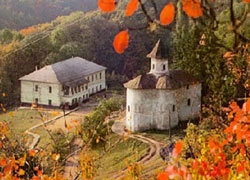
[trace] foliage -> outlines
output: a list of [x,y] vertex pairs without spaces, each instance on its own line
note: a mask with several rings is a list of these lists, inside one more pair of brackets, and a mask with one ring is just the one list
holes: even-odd
[[107,141],[106,137],[111,133],[111,127],[113,123],[114,122],[106,122],[106,117],[110,115],[113,111],[117,111],[121,109],[124,102],[118,98],[113,98],[107,99],[100,101],[99,105],[95,108],[93,112],[85,118],[83,123],[81,126],[81,130],[78,132],[82,132],[82,137],[84,141],[87,146],[91,145],[92,147],[100,143],[103,143],[105,147],[106,140]]
[[41,23],[48,22],[54,19],[58,16],[67,15],[75,11],[82,11],[86,12],[91,11],[97,9],[97,0],[74,0],[70,1],[64,0],[53,0],[55,1],[47,0],[36,0],[38,1],[30,0],[10,0],[6,1],[2,0],[0,2],[0,29],[6,28],[15,29],[21,29]]
[[[228,119],[224,128],[216,128],[209,131],[195,126],[191,124],[187,129],[187,134],[184,140],[179,142],[181,146],[176,145],[173,151],[177,151],[175,158],[174,155],[170,164],[163,173],[159,174],[158,178],[159,180],[172,179],[176,179],[180,178],[185,179],[236,179],[249,179],[249,168],[250,164],[249,157],[249,121],[250,99],[248,99],[241,109],[234,101],[229,108],[223,108],[228,114]],[[190,158],[185,157],[186,152],[192,153]]]

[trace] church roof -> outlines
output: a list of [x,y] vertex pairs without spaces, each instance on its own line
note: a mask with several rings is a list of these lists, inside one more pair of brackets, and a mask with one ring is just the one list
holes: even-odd
[[146,56],[149,58],[153,58],[162,59],[167,58],[167,52],[166,48],[161,40],[159,39],[152,51]]
[[33,72],[27,75],[20,78],[19,80],[30,81],[40,82],[51,83],[59,83],[67,86],[74,87],[78,85],[83,84],[88,82],[84,77],[93,73],[106,69],[106,67],[102,66],[79,57],[76,57],[63,61],[50,65],[46,66],[39,70]]
[[124,84],[125,89],[126,88],[135,89],[177,89],[187,85],[199,83],[199,81],[191,75],[182,70],[171,70],[170,72],[169,70],[169,75],[164,75],[157,78],[157,77],[152,74],[150,74],[140,75]]

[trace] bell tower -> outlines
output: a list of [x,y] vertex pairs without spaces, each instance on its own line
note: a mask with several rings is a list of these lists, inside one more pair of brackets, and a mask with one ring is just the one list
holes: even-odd
[[170,74],[169,73],[168,64],[168,60],[166,50],[161,40],[158,40],[158,41],[152,51],[146,56],[149,58],[151,58],[151,69],[149,73],[152,74],[153,74],[157,77],[164,75]]

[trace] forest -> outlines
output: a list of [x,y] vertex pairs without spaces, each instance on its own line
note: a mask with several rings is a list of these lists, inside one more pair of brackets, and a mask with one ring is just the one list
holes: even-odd
[[70,2],[66,0],[60,1],[62,0],[52,0],[54,1],[48,0],[0,0],[0,29],[8,28],[11,29],[15,29],[19,30],[37,24],[49,22],[57,17],[57,16],[68,15],[72,12],[79,10],[86,12],[98,9],[97,8],[97,0],[71,0]]
[[[119,4],[114,0],[98,0],[98,9],[88,12],[76,11],[67,16],[60,16],[52,21],[14,30],[5,28],[0,31],[0,54],[1,82],[0,91],[2,95],[0,99],[2,112],[6,112],[6,107],[15,107],[19,101],[19,85],[18,78],[33,71],[36,66],[40,68],[53,63],[64,60],[73,56],[79,56],[107,67],[109,73],[114,72],[129,79],[139,74],[147,73],[149,66],[149,60],[145,57],[152,49],[156,41],[161,38],[168,50],[170,69],[183,69],[196,77],[202,83],[202,104],[200,118],[193,123],[189,120],[184,130],[185,135],[174,142],[174,147],[169,156],[169,160],[158,174],[157,180],[182,179],[188,180],[195,179],[216,179],[220,180],[243,179],[249,179],[250,165],[250,126],[249,71],[250,55],[249,51],[250,37],[250,27],[250,0],[231,0],[227,2],[210,0],[169,0],[165,2],[152,0],[148,1],[136,0],[119,1]],[[54,141],[53,152],[45,158],[47,164],[45,166],[40,155],[43,151],[25,150],[18,152],[18,148],[23,148],[22,143],[11,144],[9,129],[6,123],[0,123],[1,137],[0,146],[4,151],[4,158],[0,159],[1,177],[7,176],[8,172],[12,178],[53,179],[62,179],[59,172],[59,166],[64,163],[60,157],[65,155],[64,147],[70,147],[72,138],[67,135],[54,136],[59,139]],[[104,123],[106,117],[111,117],[112,111],[121,110],[123,106],[121,101],[103,100],[85,120],[87,124],[82,124],[76,132],[76,136],[84,139],[80,163],[80,174],[85,179],[94,179],[95,173],[95,159],[84,150],[100,146],[109,152],[110,123]],[[139,164],[135,162],[127,165],[129,179],[141,180]],[[49,163],[53,162],[53,171],[49,170]],[[26,161],[33,164],[29,166],[23,165]],[[131,137],[129,131],[124,139]],[[13,163],[16,157],[18,163]]]

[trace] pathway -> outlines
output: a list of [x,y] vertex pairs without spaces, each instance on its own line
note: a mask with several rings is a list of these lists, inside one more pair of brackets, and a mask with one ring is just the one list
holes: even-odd
[[[130,138],[132,138],[143,142],[149,145],[149,149],[145,155],[141,157],[141,159],[137,162],[144,165],[149,163],[158,155],[159,155],[161,147],[162,147],[162,143],[156,141],[147,137],[145,137],[141,135],[132,134],[128,134],[125,130],[125,124],[124,117],[122,121],[115,121],[113,127],[112,125],[112,130],[113,132],[122,136],[124,136],[124,135]],[[123,178],[124,175],[127,170],[127,168],[123,170],[122,171],[122,172],[118,174],[113,176],[112,179],[119,179]]]

